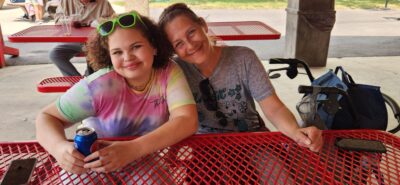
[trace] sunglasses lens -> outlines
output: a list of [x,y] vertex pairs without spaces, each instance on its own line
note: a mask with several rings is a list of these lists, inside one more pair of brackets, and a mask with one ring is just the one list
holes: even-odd
[[218,104],[217,102],[215,93],[211,85],[210,84],[208,79],[203,79],[199,84],[199,86],[203,102],[206,108],[211,111],[216,111],[216,116],[219,120],[219,124],[224,127],[228,125],[227,117],[220,111],[218,111]]
[[112,31],[113,27],[113,22],[111,21],[107,21],[100,25],[99,29],[99,33],[104,36],[105,35],[107,35]]
[[248,127],[245,121],[244,120],[240,120],[236,119],[234,121],[235,126],[236,125],[240,132],[247,131],[248,131]]
[[214,111],[218,108],[216,99],[215,94],[210,84],[208,79],[205,79],[200,82],[199,86],[201,94],[204,104],[208,110],[210,110]]
[[220,125],[224,127],[227,126],[228,122],[227,119],[223,118],[225,119],[220,119],[219,122]]
[[134,25],[135,23],[135,16],[130,14],[128,15],[122,16],[119,20],[120,25],[124,27],[129,27]]
[[227,126],[228,122],[226,118],[228,118],[220,111],[216,111],[216,116],[219,120],[220,118],[219,123],[220,125],[224,127]]
[[210,84],[209,86],[209,80],[207,79],[202,80],[199,84],[199,87],[202,94],[210,94],[209,89]]
[[216,117],[219,118],[226,118],[226,117],[221,111],[217,111],[216,113]]

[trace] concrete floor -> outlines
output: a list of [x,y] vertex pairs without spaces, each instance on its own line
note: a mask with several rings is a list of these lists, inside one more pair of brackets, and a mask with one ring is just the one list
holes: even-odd
[[[35,130],[34,123],[35,117],[41,108],[54,101],[61,94],[57,93],[39,93],[36,89],[36,84],[46,77],[59,76],[58,70],[51,64],[9,66],[0,70],[0,114],[2,118],[0,121],[0,141],[30,140],[35,138]],[[324,73],[330,68],[340,65],[344,67],[353,77],[356,82],[369,84],[380,85],[383,91],[400,103],[400,89],[399,82],[400,72],[399,57],[379,57],[357,58],[329,58],[327,68],[313,68],[312,73],[316,77]],[[285,76],[272,81],[279,95],[283,101],[295,114],[298,119],[300,119],[295,109],[295,106],[302,96],[296,91],[299,84],[308,85],[309,81],[305,75],[299,75],[298,78],[291,80]],[[390,119],[389,122],[389,128],[393,128],[397,123],[393,118],[393,114],[389,112]],[[84,63],[77,63],[76,66],[83,72],[85,67]],[[74,127],[67,131],[69,137],[73,136]],[[267,127],[274,131],[274,127],[267,122]],[[274,67],[269,65],[267,61],[264,62],[267,68]]]

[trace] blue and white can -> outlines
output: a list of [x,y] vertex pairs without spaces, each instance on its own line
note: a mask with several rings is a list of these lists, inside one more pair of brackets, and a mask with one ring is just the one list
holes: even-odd
[[85,156],[87,156],[91,154],[94,149],[93,143],[97,140],[97,135],[94,129],[89,127],[81,127],[76,130],[76,134],[74,138],[74,145],[77,150]]

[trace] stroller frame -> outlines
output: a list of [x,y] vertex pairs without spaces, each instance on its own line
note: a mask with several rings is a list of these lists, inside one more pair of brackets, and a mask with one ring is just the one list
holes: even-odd
[[[286,71],[286,75],[291,79],[293,79],[299,74],[298,67],[303,67],[311,83],[315,80],[314,76],[313,76],[309,67],[304,61],[297,59],[272,58],[269,62],[271,64],[287,64],[290,66],[279,68],[269,70],[270,78],[272,79],[281,77],[279,74],[270,74],[279,71]],[[346,97],[346,100],[351,101],[347,93],[341,89],[334,87],[319,87],[318,93],[327,95],[327,101],[322,103],[326,112],[334,114],[339,107],[338,102],[336,98],[339,94]],[[391,109],[396,120],[397,120],[398,124],[396,127],[387,131],[394,134],[400,131],[400,107],[393,98],[382,92],[383,97],[385,102]],[[313,86],[299,85],[298,92],[302,94],[310,94],[315,93],[316,87]],[[356,116],[354,107],[350,106],[350,110],[352,115]],[[352,103],[349,104],[352,105]]]

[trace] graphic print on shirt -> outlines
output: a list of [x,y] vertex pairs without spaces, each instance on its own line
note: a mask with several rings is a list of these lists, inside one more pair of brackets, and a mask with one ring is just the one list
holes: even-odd
[[[241,95],[243,87],[239,84],[237,84],[232,87],[227,89],[228,88],[224,88],[218,89],[219,88],[214,88],[216,96],[216,99],[218,103],[218,111],[222,112],[228,119],[229,122],[233,122],[234,126],[238,128],[239,131],[247,131],[248,127],[247,122],[241,115],[246,114],[248,108],[248,104],[244,99],[242,93]],[[197,104],[204,104],[200,93],[194,93],[194,97]],[[206,120],[206,116],[207,115],[198,110],[198,117],[200,122],[201,122]]]
[[163,95],[157,99],[155,99],[150,101],[153,105],[154,103],[154,108],[157,108],[159,105],[167,103],[166,102],[166,95]]

